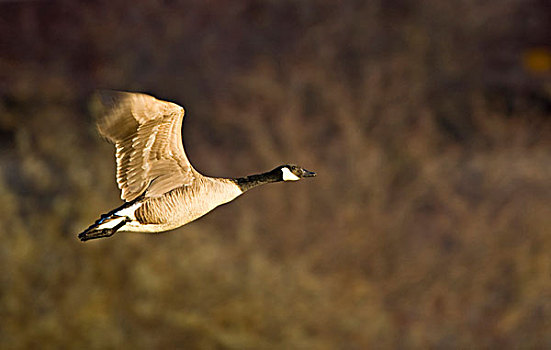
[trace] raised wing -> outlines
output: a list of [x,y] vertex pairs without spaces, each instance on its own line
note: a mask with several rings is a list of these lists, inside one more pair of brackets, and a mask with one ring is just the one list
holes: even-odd
[[126,201],[131,201],[143,194],[147,197],[157,197],[175,188],[185,185],[189,185],[194,179],[192,167],[187,158],[183,147],[181,131],[185,110],[177,104],[159,100],[147,94],[123,92],[103,92],[99,95],[102,108],[97,124],[100,134],[116,145],[117,183],[121,191],[121,198]]

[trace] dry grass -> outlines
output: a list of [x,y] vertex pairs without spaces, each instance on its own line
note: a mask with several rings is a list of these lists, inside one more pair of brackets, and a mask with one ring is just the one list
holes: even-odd
[[[506,5],[457,0],[446,6],[435,0],[417,4],[406,1],[355,3],[271,1],[158,3],[138,2],[132,6],[102,1],[86,5],[70,2],[0,3],[0,48],[0,239],[0,348],[38,348],[356,349],[375,348],[546,348],[551,346],[551,235],[551,127],[549,116],[548,73],[529,73],[509,58],[543,35],[536,2],[509,1]],[[253,191],[196,222],[167,235],[122,235],[84,245],[74,235],[104,212],[119,204],[114,178],[113,149],[98,137],[89,118],[87,97],[98,86],[146,91],[184,104],[188,112],[184,135],[189,157],[199,170],[215,176],[240,176],[293,161],[320,174],[314,181],[274,185]],[[516,12],[533,19],[531,28],[523,28]]]

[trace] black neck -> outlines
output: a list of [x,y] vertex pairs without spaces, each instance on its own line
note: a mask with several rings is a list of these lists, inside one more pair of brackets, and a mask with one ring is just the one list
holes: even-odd
[[280,171],[276,169],[265,173],[252,175],[240,178],[232,179],[240,188],[244,192],[253,188],[257,186],[269,183],[282,181],[281,175]]

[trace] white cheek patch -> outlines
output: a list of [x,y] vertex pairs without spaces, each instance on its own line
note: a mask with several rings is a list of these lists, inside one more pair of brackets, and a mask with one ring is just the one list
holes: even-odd
[[284,167],[283,169],[282,167],[282,172],[283,176],[282,177],[284,181],[295,181],[300,180],[300,178],[294,174],[286,167]]

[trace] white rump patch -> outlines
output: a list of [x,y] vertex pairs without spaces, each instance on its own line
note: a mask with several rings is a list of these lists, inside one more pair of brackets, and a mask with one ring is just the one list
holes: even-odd
[[119,224],[127,218],[124,217],[119,217],[121,218],[117,218],[109,220],[108,220],[100,224],[97,228],[98,229],[109,229],[114,227]]
[[97,229],[109,229],[114,227],[122,222],[126,220],[127,217],[136,222],[136,218],[134,214],[135,210],[140,207],[144,203],[136,203],[126,208],[122,209],[112,214],[116,217],[109,219],[107,219],[98,226]]
[[300,178],[291,172],[289,168],[285,167],[283,167],[282,170],[283,177],[282,177],[284,181],[295,181],[300,180]]
[[143,203],[136,203],[136,204],[118,211],[115,213],[114,214],[118,216],[127,217],[128,217],[132,220],[136,220],[136,218],[134,214],[135,210],[139,208]]

